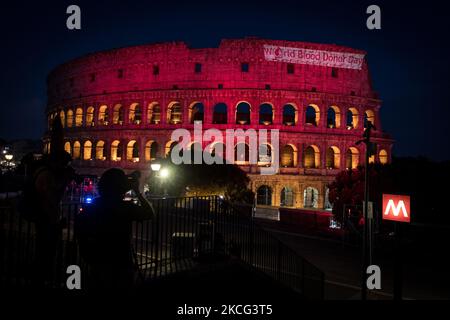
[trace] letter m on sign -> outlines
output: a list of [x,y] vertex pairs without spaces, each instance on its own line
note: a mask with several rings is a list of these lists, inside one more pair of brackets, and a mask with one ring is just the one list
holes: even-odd
[[410,223],[410,196],[400,195],[383,194],[383,220],[390,220],[399,222],[403,222]]

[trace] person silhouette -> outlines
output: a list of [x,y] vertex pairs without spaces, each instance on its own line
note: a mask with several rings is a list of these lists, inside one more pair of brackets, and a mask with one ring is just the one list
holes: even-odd
[[[88,288],[93,289],[132,289],[137,273],[137,268],[133,258],[133,252],[131,244],[132,226],[132,221],[141,221],[155,218],[155,212],[152,206],[139,191],[139,179],[137,175],[126,176],[122,169],[113,168],[105,171],[101,177],[98,184],[99,197],[94,199],[92,203],[84,205],[77,218],[76,225],[76,232],[81,256],[88,265]],[[124,200],[124,195],[128,190],[133,190],[137,196],[140,205]]]

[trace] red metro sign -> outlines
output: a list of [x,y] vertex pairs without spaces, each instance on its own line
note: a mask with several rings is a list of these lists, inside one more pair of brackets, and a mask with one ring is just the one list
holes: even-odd
[[400,195],[383,194],[383,203],[382,207],[383,209],[383,213],[382,218],[385,220],[389,220],[393,221],[400,222],[410,223],[410,196]]

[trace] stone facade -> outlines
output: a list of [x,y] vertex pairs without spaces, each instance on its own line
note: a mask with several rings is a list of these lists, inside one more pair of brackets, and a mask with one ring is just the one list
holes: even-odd
[[[193,49],[182,43],[162,43],[118,49],[91,54],[63,64],[51,72],[48,78],[48,103],[46,112],[49,123],[59,113],[65,128],[66,150],[73,154],[75,167],[83,174],[99,174],[109,167],[121,167],[128,171],[138,169],[148,172],[151,160],[157,157],[166,157],[174,142],[170,140],[172,131],[177,128],[193,129],[194,121],[202,121],[203,129],[216,128],[222,131],[229,128],[278,129],[280,133],[280,155],[281,167],[277,175],[265,176],[258,174],[263,163],[251,165],[244,161],[239,164],[250,175],[252,189],[258,193],[263,204],[323,208],[328,206],[326,198],[327,185],[340,170],[364,164],[364,146],[354,144],[362,136],[365,121],[372,121],[376,127],[373,140],[377,143],[377,154],[371,161],[390,162],[393,140],[382,130],[379,114],[381,102],[372,88],[367,62],[358,70],[268,61],[264,58],[263,48],[265,44],[282,46],[364,54],[365,52],[342,46],[258,39],[250,39],[222,40],[218,48]],[[43,143],[49,150],[48,133]]]

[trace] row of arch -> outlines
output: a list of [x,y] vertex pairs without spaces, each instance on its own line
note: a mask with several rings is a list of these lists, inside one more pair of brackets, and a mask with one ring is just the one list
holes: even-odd
[[[256,190],[256,204],[264,206],[273,206],[273,191],[271,187],[267,185],[260,185]],[[303,208],[313,208],[317,209],[319,206],[319,192],[317,188],[311,187],[306,187],[303,191]],[[295,193],[292,187],[285,186],[281,188],[280,195],[280,207],[295,207]],[[327,198],[325,201],[327,202]]]
[[[131,140],[125,143],[115,139],[108,147],[103,139],[94,143],[90,140],[87,140],[82,143],[78,141],[71,142],[67,141],[64,146],[65,150],[71,154],[74,159],[91,160],[105,160],[120,161],[125,160],[133,162],[146,161],[150,161],[156,158],[163,153],[165,157],[169,157],[177,142],[171,141],[167,142],[163,150],[156,141],[152,140],[147,141],[144,146],[143,154],[141,154],[140,146],[137,140]],[[331,146],[326,149],[325,163],[321,165],[321,151],[317,145],[309,145],[303,150],[302,167],[309,169],[317,169],[321,168],[332,169],[342,169],[341,156],[341,150],[336,146]],[[280,152],[279,159],[281,167],[298,167],[298,151],[296,146],[292,144],[286,144],[280,148]],[[237,143],[234,148],[234,160],[236,164],[245,165],[250,162],[250,147],[245,143]],[[360,152],[357,147],[353,146],[348,148],[344,154],[345,160],[344,165],[346,169],[355,169],[360,163]],[[261,165],[270,165],[273,161],[272,146],[268,143],[259,145],[257,152],[257,162]],[[226,158],[226,146],[222,143],[214,143],[208,152],[224,159]],[[197,142],[193,142],[188,147],[186,151],[191,153],[192,159],[195,152],[203,152],[202,146]],[[382,164],[388,163],[388,152],[384,149],[378,150],[378,161]],[[369,160],[371,163],[377,161],[373,155]]]
[[[183,122],[183,108],[179,102],[175,101],[168,104],[165,114],[165,122],[162,121],[163,113],[161,106],[158,102],[152,102],[145,109],[138,103],[132,103],[127,108],[120,104],[116,104],[112,107],[105,105],[96,108],[89,106],[85,110],[81,107],[63,110],[49,115],[49,126],[55,116],[59,114],[64,127],[101,126],[112,124],[117,125],[128,124],[139,125],[143,124],[156,125],[161,123],[174,124],[179,124]],[[327,128],[339,128],[356,129],[366,125],[367,120],[375,124],[375,112],[370,109],[364,110],[364,124],[360,124],[358,108],[349,107],[344,114],[338,106],[332,105],[326,109],[326,119],[325,124]],[[236,104],[234,117],[230,121],[228,106],[224,103],[219,103],[213,106],[211,124],[227,124],[231,122],[235,124],[248,125],[252,124],[252,106],[247,102],[243,101]],[[297,104],[292,103],[286,103],[281,110],[281,125],[292,126],[299,124]],[[309,103],[304,109],[304,125],[319,127],[322,113],[318,105]],[[267,102],[260,105],[258,109],[259,119],[257,119],[259,125],[274,125],[275,113],[273,104]],[[188,115],[189,123],[205,122],[205,108],[202,102],[192,102],[188,108]]]

